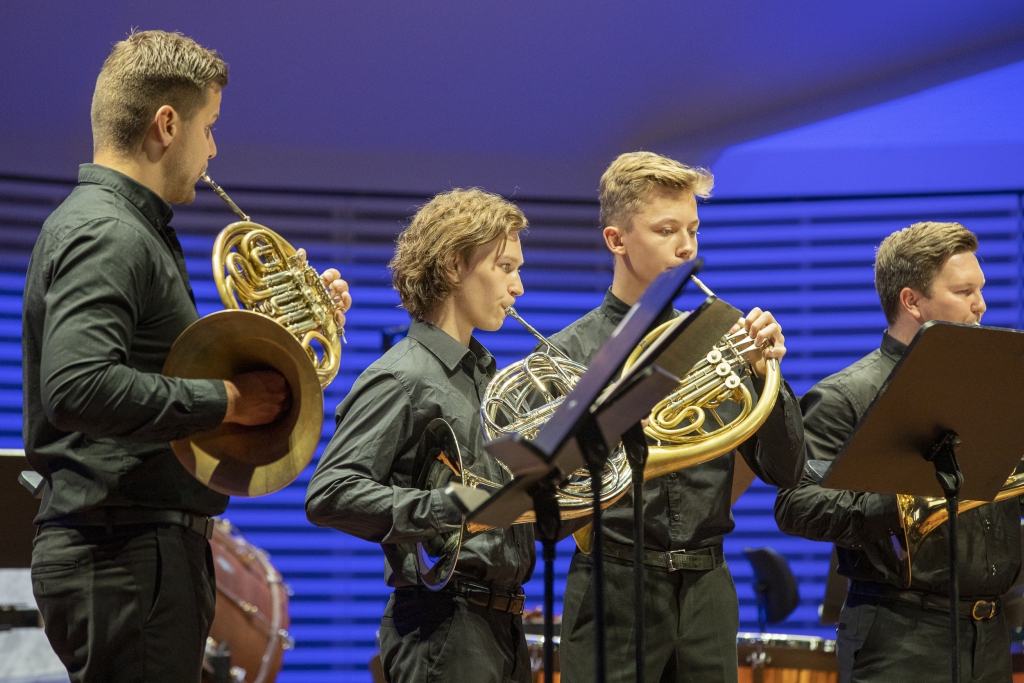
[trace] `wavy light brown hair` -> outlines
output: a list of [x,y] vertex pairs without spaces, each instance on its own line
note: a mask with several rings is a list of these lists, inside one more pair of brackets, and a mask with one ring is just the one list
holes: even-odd
[[601,228],[612,225],[623,228],[627,232],[632,229],[632,219],[641,209],[650,192],[656,188],[662,188],[691,191],[697,197],[706,198],[710,195],[714,185],[713,175],[705,168],[687,166],[667,157],[651,152],[638,151],[623,154],[616,158],[601,177],[599,193]]
[[190,121],[205,104],[211,87],[224,88],[228,81],[228,67],[217,52],[204,48],[182,34],[154,30],[132,33],[123,41],[117,43],[104,63],[96,83],[91,110],[94,150],[111,150],[123,155],[134,153],[140,146],[157,110],[162,106],[169,105],[186,121]]
[[888,324],[896,323],[900,305],[900,292],[905,288],[911,288],[927,297],[931,296],[933,282],[949,258],[959,253],[976,251],[978,246],[977,236],[957,222],[919,222],[891,234],[883,240],[876,253],[875,266],[875,284]]
[[495,194],[473,187],[472,189],[456,189],[437,195],[417,211],[409,226],[398,235],[395,255],[389,264],[394,288],[398,291],[403,306],[413,317],[424,318],[437,309],[458,286],[456,262],[468,263],[477,248],[498,238],[502,240],[499,254],[503,252],[509,237],[525,229],[528,223],[522,211],[514,204]]

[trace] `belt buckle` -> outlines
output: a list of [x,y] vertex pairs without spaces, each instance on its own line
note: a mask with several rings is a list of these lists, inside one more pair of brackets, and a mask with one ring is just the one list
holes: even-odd
[[[685,558],[685,550],[681,551],[668,551],[666,554],[666,569],[670,572],[683,570],[682,562]],[[676,560],[680,561],[678,565]]]
[[[994,617],[996,613],[996,602],[994,601],[978,600],[972,605],[971,614],[972,619],[976,621],[988,620]],[[989,612],[987,615],[983,614],[979,616],[977,611],[979,606],[985,606],[986,604],[989,608]]]

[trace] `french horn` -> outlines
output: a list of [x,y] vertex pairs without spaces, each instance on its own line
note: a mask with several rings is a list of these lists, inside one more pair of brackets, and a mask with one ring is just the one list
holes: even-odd
[[[587,369],[584,365],[572,360],[519,315],[513,307],[508,307],[505,312],[540,341],[544,349],[535,352],[499,371],[487,386],[482,403],[481,414],[485,436],[488,441],[516,433],[527,439],[534,438],[542,425],[547,422]],[[561,519],[572,519],[590,515],[593,510],[593,493],[588,468],[579,468],[555,489]],[[601,505],[605,509],[624,495],[631,485],[630,467],[624,449],[620,444],[611,454],[602,474]],[[535,513],[531,509],[516,521],[535,522]]]
[[[731,451],[748,439],[762,426],[774,407],[781,384],[781,374],[778,359],[767,359],[764,386],[756,401],[742,380],[753,375],[753,368],[745,356],[756,349],[755,342],[743,328],[723,337],[682,379],[674,392],[655,405],[644,429],[648,442],[648,455],[643,474],[645,482],[658,477],[707,462]],[[627,359],[623,372],[627,372],[648,347],[656,341],[675,321],[668,321],[649,332]],[[577,544],[584,553],[591,551],[591,526],[587,525],[573,533]],[[719,408],[730,402],[740,407],[739,414],[729,419],[719,414]],[[707,296],[716,296],[697,278],[691,275],[691,279]]]
[[[905,574],[906,585],[910,585],[912,577],[912,561],[919,551],[926,538],[948,520],[948,512],[945,497],[917,497],[898,493],[896,497],[900,523],[900,532],[897,538],[901,548],[900,557]],[[1023,459],[1016,472],[1008,478],[992,502],[999,502],[1024,495],[1024,472],[1020,472]],[[958,514],[990,504],[986,501],[962,500],[958,503]]]
[[213,275],[225,310],[205,316],[188,327],[175,342],[162,369],[166,376],[196,379],[227,379],[249,370],[274,369],[286,379],[292,398],[284,413],[271,423],[252,427],[229,423],[170,443],[177,457],[193,476],[213,490],[234,496],[260,496],[277,491],[292,482],[310,462],[320,437],[324,414],[322,389],[336,376],[340,365],[342,332],[335,323],[333,300],[316,271],[278,233],[252,221],[207,174],[201,177],[241,220],[227,226],[217,236],[212,254]]

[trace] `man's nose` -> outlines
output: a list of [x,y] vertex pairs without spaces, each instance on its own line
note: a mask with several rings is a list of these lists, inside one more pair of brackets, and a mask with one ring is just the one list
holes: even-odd
[[509,294],[515,297],[522,296],[524,292],[524,287],[520,276],[517,275],[508,290]]

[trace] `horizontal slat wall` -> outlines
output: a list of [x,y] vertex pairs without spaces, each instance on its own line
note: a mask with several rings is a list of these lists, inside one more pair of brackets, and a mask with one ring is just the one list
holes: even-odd
[[[788,351],[783,370],[798,394],[876,347],[885,326],[872,285],[873,250],[884,236],[917,220],[959,220],[980,235],[989,311],[985,323],[1016,328],[1022,327],[1021,195],[1017,192],[928,197],[885,197],[709,203],[701,207],[700,253],[708,260],[703,280],[723,298],[745,311],[755,306],[771,309],[784,326]],[[290,608],[297,649],[287,654],[280,681],[369,680],[365,664],[375,650],[374,634],[388,594],[382,580],[383,560],[379,547],[306,523],[301,504],[311,468],[287,489],[262,499],[234,499],[227,514],[252,543],[267,549],[295,592]],[[233,197],[254,219],[280,232],[295,245],[305,247],[315,268],[338,267],[352,286],[355,305],[349,316],[341,373],[326,393],[325,441],[333,431],[333,410],[360,371],[379,356],[383,328],[408,322],[390,285],[386,268],[396,234],[425,197],[230,190]],[[532,226],[524,240],[526,293],[516,306],[542,333],[554,332],[600,303],[611,278],[611,262],[596,227],[597,206],[588,202],[519,201]],[[68,192],[69,183],[0,180],[0,447],[21,447],[20,309],[25,268],[41,222]],[[770,545],[785,553],[800,580],[802,600],[799,609],[775,630],[826,635],[830,632],[817,626],[817,607],[822,595],[830,547],[781,535],[772,520],[773,488],[756,483],[735,507],[737,530],[727,538],[726,550],[740,595],[742,629],[753,630],[756,618],[749,566],[742,557],[742,547]],[[234,218],[210,192],[200,191],[196,204],[178,209],[174,223],[180,234],[202,313],[219,309],[208,258],[215,233]],[[533,338],[510,320],[500,333],[480,335],[502,366],[521,357],[533,346]],[[560,545],[556,590],[561,597],[572,540]],[[531,606],[542,602],[540,580],[526,586]],[[687,308],[698,298],[685,294],[679,305]]]

